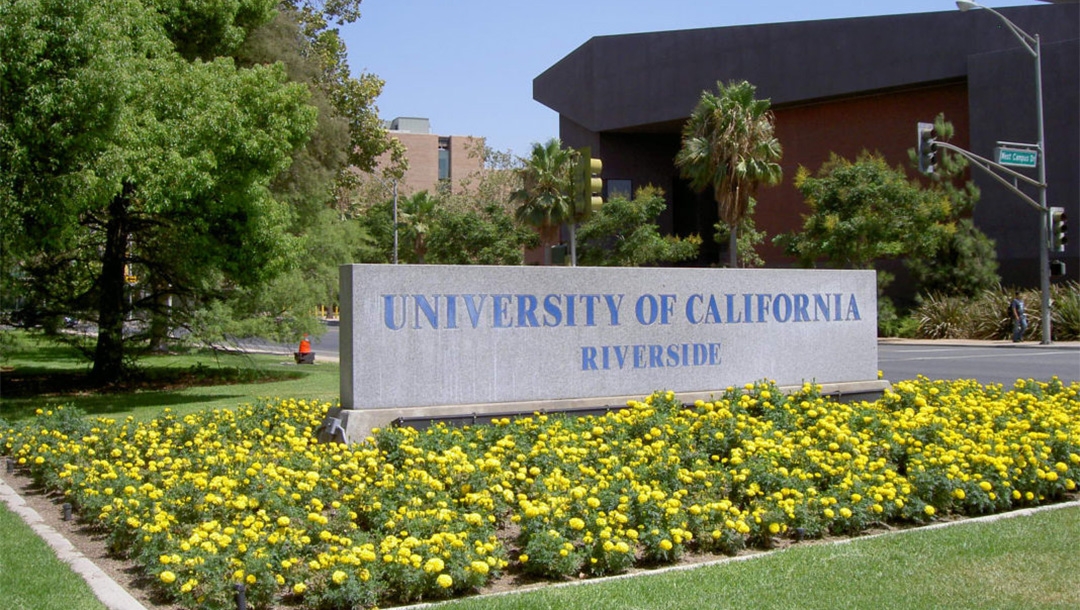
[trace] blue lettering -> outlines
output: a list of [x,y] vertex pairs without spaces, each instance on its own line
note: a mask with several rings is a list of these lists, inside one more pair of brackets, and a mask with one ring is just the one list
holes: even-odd
[[591,370],[598,370],[596,362],[597,351],[595,347],[582,347],[582,371]]
[[414,305],[414,320],[413,329],[420,329],[421,313],[427,319],[431,328],[438,329],[438,298],[436,295],[434,304],[430,303],[425,295],[413,295]]
[[847,319],[849,320],[853,319],[857,321],[861,320],[857,303],[856,298],[854,294],[852,294],[849,299],[849,303],[847,315]]
[[564,294],[566,306],[566,326],[572,327],[576,326],[575,313],[575,302],[574,295]]
[[[621,294],[617,295],[608,294],[604,295],[609,311],[611,318],[611,326],[619,326],[619,310],[624,295]],[[617,303],[615,297],[619,297]]]
[[454,329],[458,328],[457,325],[456,299],[457,295],[444,295],[446,302],[446,329]]
[[702,319],[698,318],[695,314],[695,302],[699,302],[703,300],[702,294],[693,294],[688,298],[685,310],[688,322],[695,325],[701,323]]
[[676,295],[670,294],[662,294],[660,297],[660,316],[662,325],[666,325],[670,324],[670,319],[677,301]]
[[[481,312],[483,308],[484,301],[488,295],[480,294],[482,295],[465,294],[463,296],[472,327],[474,329],[478,327]],[[475,301],[477,296],[479,296],[479,302]]]
[[667,366],[672,367],[676,367],[680,366],[679,350],[679,346],[675,344],[671,344],[667,346]]
[[556,327],[560,325],[562,321],[562,312],[560,306],[560,296],[555,294],[549,294],[544,297],[543,306],[545,314],[543,323],[545,327]]
[[586,326],[595,326],[595,303],[600,299],[600,295],[580,295],[578,297],[584,301],[586,310]]
[[[384,325],[391,330],[399,330],[403,328],[405,324],[405,295],[383,295],[384,301]],[[394,313],[394,301],[395,297],[401,299],[401,321],[398,322]]]
[[492,295],[493,303],[493,328],[507,328],[511,326],[512,322],[508,316],[507,309],[512,296],[506,294]]
[[788,322],[792,314],[792,302],[790,296],[786,294],[777,294],[773,300],[773,317],[779,322],[784,323]]
[[[654,324],[658,316],[658,305],[654,296],[646,294],[641,296],[637,301],[635,309],[637,319],[640,324],[645,325],[649,325]],[[649,310],[646,313],[646,304]]]
[[717,324],[723,321],[720,314],[718,305],[716,301],[715,295],[710,295],[708,306],[708,311],[705,317],[705,321],[708,323]]
[[818,294],[814,294],[814,321],[820,321],[822,316],[824,317],[825,321],[828,321],[830,317],[830,308],[826,295]]
[[663,349],[661,345],[654,344],[649,346],[649,367],[654,368],[662,367],[664,366],[662,361]]
[[734,310],[734,294],[726,294],[727,314],[727,320],[728,324],[742,322],[743,318],[742,312],[740,310],[738,317],[736,318]]
[[709,343],[709,364],[713,366],[721,364],[721,358],[720,354],[721,344],[719,343]]
[[634,368],[645,368],[645,359],[647,351],[646,348],[648,346],[638,344],[633,346],[633,356]]
[[630,349],[628,346],[613,346],[613,350],[615,354],[618,365],[620,369],[624,368]]
[[807,311],[809,304],[809,298],[807,294],[795,294],[795,311],[794,322],[804,322],[809,321],[809,317]]
[[772,300],[772,296],[768,294],[757,294],[758,305],[757,309],[758,323],[762,323],[766,322],[766,317],[769,311],[769,308]]
[[540,327],[536,317],[536,310],[538,305],[538,301],[536,295],[526,294],[524,295],[518,295],[518,312],[517,327],[527,326],[532,327]]

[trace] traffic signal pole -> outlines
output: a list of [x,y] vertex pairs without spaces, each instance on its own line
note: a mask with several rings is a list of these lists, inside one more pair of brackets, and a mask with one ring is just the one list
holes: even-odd
[[[1051,344],[1051,307],[1049,295],[1049,227],[1051,220],[1050,208],[1046,206],[1045,162],[1039,146],[1040,156],[1038,160],[1040,179],[1036,180],[1014,170],[947,142],[936,142],[937,147],[955,152],[968,159],[976,167],[980,168],[1040,213],[1039,232],[1040,288],[1041,300],[1040,314],[1041,330],[1041,344],[1047,345]],[[1037,188],[1039,192],[1039,200],[1034,199],[1018,188],[1016,181],[1022,181]],[[1013,183],[997,172],[1003,173],[1013,178]]]
[[[1036,207],[1040,210],[1039,248],[1041,305],[1041,318],[1042,344],[1047,345],[1051,343],[1051,325],[1049,287],[1049,246],[1048,242],[1050,218],[1046,197],[1047,188],[1043,106],[1042,70],[1041,63],[1041,43],[1039,35],[1030,35],[999,12],[969,0],[957,0],[956,5],[961,12],[977,9],[985,10],[1003,22],[1008,29],[1034,59],[1035,68],[1036,117],[1037,127],[1038,179],[1037,184],[1039,199]],[[1025,201],[1030,201],[1029,197],[1024,196]],[[1019,191],[1013,187],[1014,192]]]

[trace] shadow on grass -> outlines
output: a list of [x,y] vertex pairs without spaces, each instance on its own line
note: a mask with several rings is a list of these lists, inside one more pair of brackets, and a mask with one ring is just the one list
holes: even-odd
[[220,393],[193,395],[181,391],[169,392],[156,391],[122,395],[114,394],[33,396],[21,398],[4,398],[0,406],[0,418],[12,423],[32,418],[39,409],[62,405],[75,407],[92,416],[109,416],[115,413],[129,413],[143,409],[156,412],[166,407],[172,407],[218,400],[232,399],[241,402],[250,397],[243,393]]
[[[148,367],[140,369],[121,382],[103,388],[91,382],[89,370],[48,368],[35,359],[35,365],[5,368],[0,373],[0,417],[12,423],[32,417],[38,409],[61,405],[76,407],[88,414],[106,416],[118,413],[137,416],[140,411],[156,412],[167,407],[232,400],[238,403],[251,399],[250,386],[292,381],[305,377],[306,373],[295,371],[279,371],[254,368],[219,366],[207,366],[200,363],[186,367]],[[67,363],[71,358],[61,358]]]

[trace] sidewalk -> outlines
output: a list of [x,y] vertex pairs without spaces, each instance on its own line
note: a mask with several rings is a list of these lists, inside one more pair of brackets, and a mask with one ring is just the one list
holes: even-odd
[[1080,350],[1080,341],[1061,341],[1046,345],[1042,344],[1038,341],[1026,341],[1015,343],[1008,339],[998,340],[941,339],[912,339],[888,337],[882,337],[877,339],[879,344],[900,345],[923,345],[987,347],[1057,349]]

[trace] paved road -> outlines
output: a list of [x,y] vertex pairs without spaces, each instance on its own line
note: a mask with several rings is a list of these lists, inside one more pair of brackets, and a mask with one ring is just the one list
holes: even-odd
[[1043,345],[1033,342],[1014,344],[1008,341],[999,342],[947,341],[904,341],[884,340],[879,343],[879,367],[888,381],[912,379],[921,374],[932,379],[977,379],[981,384],[999,383],[1011,388],[1017,379],[1033,379],[1044,381],[1055,375],[1064,381],[1080,381],[1080,344],[1075,342]]

